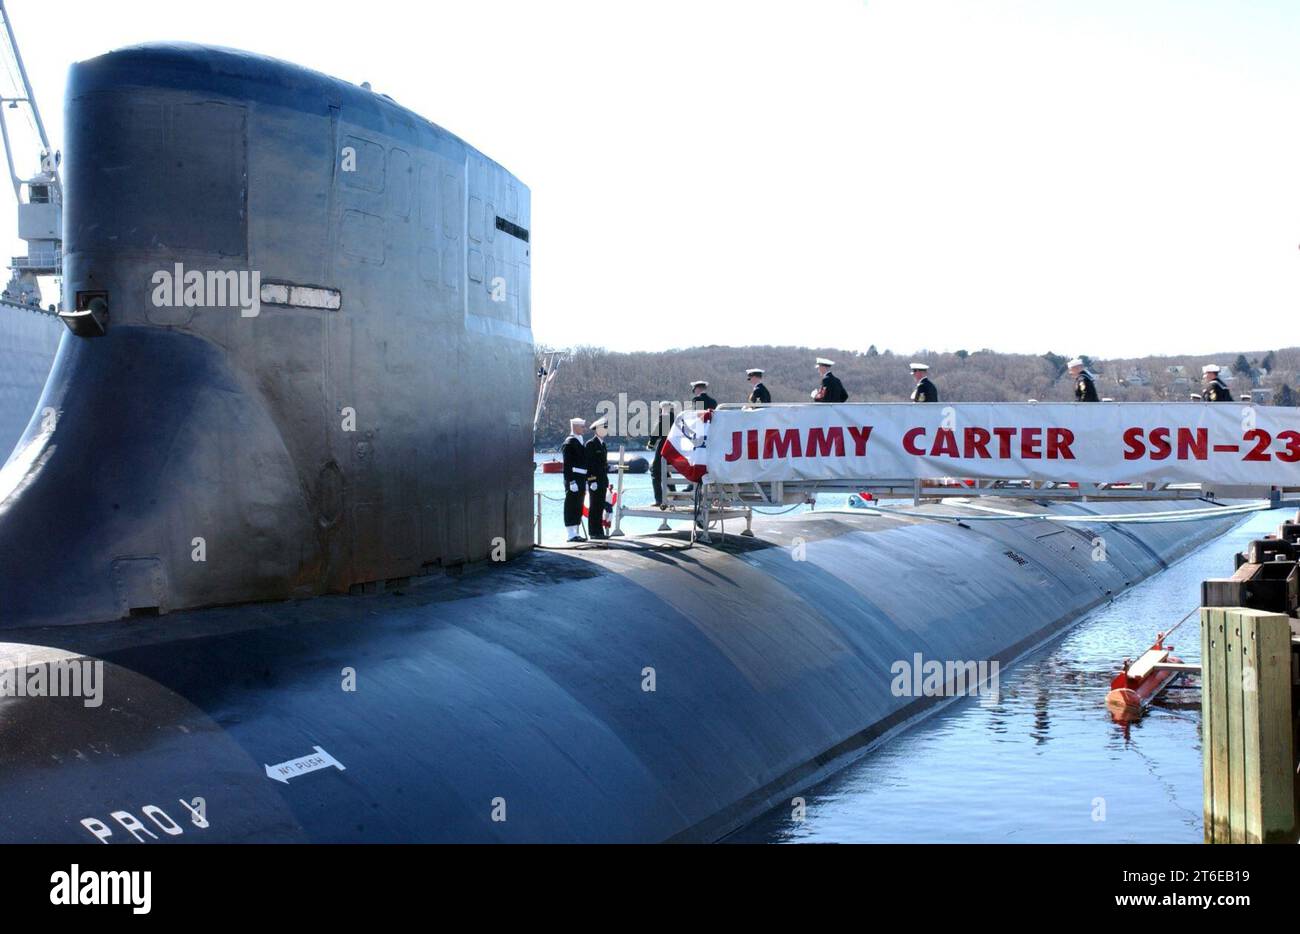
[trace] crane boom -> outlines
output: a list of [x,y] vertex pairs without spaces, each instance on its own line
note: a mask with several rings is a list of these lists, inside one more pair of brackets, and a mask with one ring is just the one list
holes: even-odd
[[[39,277],[61,277],[62,191],[59,174],[60,154],[52,149],[19,48],[11,20],[4,3],[0,0],[0,15],[8,41],[4,65],[11,75],[16,70],[19,85],[14,96],[0,96],[0,138],[3,142],[8,169],[18,205],[18,237],[28,243],[27,255],[13,258],[10,266],[12,276],[0,297],[0,304],[15,305],[25,308],[39,308],[41,304]],[[24,106],[28,107],[41,145],[38,174],[28,178],[21,178],[15,164],[14,146],[4,112]],[[56,311],[52,304],[48,311]]]

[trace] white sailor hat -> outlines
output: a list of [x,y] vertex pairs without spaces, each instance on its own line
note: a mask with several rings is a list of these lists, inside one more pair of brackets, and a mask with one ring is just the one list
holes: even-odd
[[746,371],[747,377],[758,376],[764,375],[764,370],[757,368],[751,368]]
[[608,417],[601,417],[591,423],[589,427],[594,431],[596,429],[608,426]]
[[581,427],[581,428],[585,428],[587,424],[585,419],[577,417],[570,419],[570,426],[571,430]]
[[911,371],[928,371],[929,365],[925,363],[914,362],[908,365]]
[[1202,374],[1214,373],[1218,374],[1221,370],[1220,366],[1216,364],[1207,364],[1202,367]]
[[1077,366],[1080,367],[1084,366],[1084,362],[1079,358],[1073,358],[1067,363],[1067,368],[1073,368]]
[[709,383],[704,380],[695,380],[690,383],[691,388],[700,387],[708,388]]
[[836,364],[834,362],[826,358],[822,357],[818,357],[816,361],[816,366],[821,366],[832,367]]
[[1193,392],[1189,394],[1191,400],[1199,401],[1203,401],[1203,396],[1199,393]]

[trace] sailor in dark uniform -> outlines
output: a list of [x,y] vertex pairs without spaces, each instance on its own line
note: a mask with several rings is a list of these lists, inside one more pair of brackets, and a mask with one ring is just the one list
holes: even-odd
[[1075,400],[1081,402],[1096,402],[1100,401],[1092,376],[1086,369],[1081,358],[1075,358],[1068,362],[1069,372],[1074,382]]
[[910,366],[911,372],[916,384],[910,398],[912,402],[924,402],[935,403],[939,401],[937,389],[928,377],[929,364],[913,362]]
[[[651,429],[647,448],[654,451],[651,467],[652,485],[655,505],[664,508],[661,478],[662,460],[662,449],[675,422],[677,413],[670,402],[661,402],[655,422]],[[670,490],[674,489],[670,484]]]
[[771,397],[770,393],[761,380],[765,372],[761,369],[753,368],[746,371],[747,378],[752,388],[747,401],[752,404],[771,404]]
[[588,477],[587,456],[583,440],[586,423],[584,419],[574,418],[569,421],[571,430],[562,446],[564,482],[565,486],[564,519],[569,542],[579,542],[587,540],[581,535],[582,510]]
[[697,411],[714,410],[717,406],[717,401],[707,394],[708,381],[698,380],[691,383],[691,387],[694,394],[692,401],[692,407]]
[[831,371],[835,363],[828,359],[818,357],[816,363],[818,371],[822,378],[820,387],[812,392],[812,399],[817,402],[840,403],[848,401],[848,395],[841,382]]
[[1202,367],[1203,377],[1203,394],[1206,402],[1233,402],[1232,396],[1227,386],[1220,378],[1221,368],[1216,364],[1208,364]]
[[603,440],[608,431],[607,419],[602,417],[590,424],[591,433],[585,443],[586,463],[588,474],[587,488],[589,493],[588,502],[588,535],[591,540],[608,538],[603,527],[606,496],[609,484],[608,475],[608,457],[607,448]]

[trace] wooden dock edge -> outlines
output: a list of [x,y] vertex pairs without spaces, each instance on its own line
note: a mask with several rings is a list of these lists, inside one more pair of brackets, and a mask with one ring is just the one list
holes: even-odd
[[1296,843],[1297,790],[1295,752],[1295,723],[1292,695],[1292,619],[1287,615],[1245,607],[1201,607],[1202,659],[1202,742],[1204,769],[1204,842],[1209,843]]

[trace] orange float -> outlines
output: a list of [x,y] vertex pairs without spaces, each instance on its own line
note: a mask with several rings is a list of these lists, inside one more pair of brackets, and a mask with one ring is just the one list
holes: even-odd
[[1156,667],[1167,664],[1183,664],[1181,659],[1172,654],[1173,646],[1163,645],[1164,633],[1159,633],[1155,643],[1136,662],[1124,661],[1122,671],[1111,681],[1111,689],[1106,698],[1107,707],[1116,722],[1130,722],[1141,718],[1146,708],[1172,683],[1183,674],[1182,670]]

